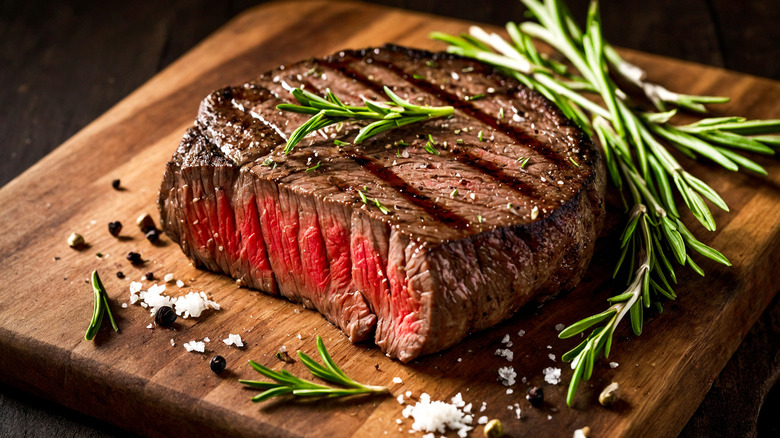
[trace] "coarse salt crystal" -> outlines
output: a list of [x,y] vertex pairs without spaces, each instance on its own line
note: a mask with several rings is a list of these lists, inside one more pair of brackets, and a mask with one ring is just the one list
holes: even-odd
[[406,397],[411,397],[412,395],[412,391],[406,391],[405,394]]
[[501,343],[505,344],[509,342],[510,342],[510,338],[509,334],[505,334],[501,341]]
[[399,404],[403,405],[404,403],[404,396],[403,394],[399,394],[396,399],[397,400]]
[[587,436],[585,433],[583,429],[578,429],[574,431],[573,438],[587,438]]
[[478,418],[477,423],[478,424],[487,424],[488,420],[488,417],[486,416],[482,416]]
[[497,356],[503,357],[507,359],[509,362],[513,361],[513,353],[511,350],[507,349],[497,349],[494,354]]
[[554,327],[556,331],[562,331],[565,327],[565,325],[561,323],[557,324]]
[[149,329],[153,329],[154,327],[152,323],[151,323],[145,328]]
[[620,365],[616,362],[609,362],[609,367],[613,369],[618,367]]
[[400,419],[396,419],[396,423],[398,424],[402,424],[402,420]]
[[197,341],[193,340],[191,341],[183,344],[184,348],[189,352],[195,351],[196,352],[204,353],[205,351],[205,343],[201,341]]
[[181,288],[184,287],[185,284],[184,283],[182,280],[177,280],[176,283],[177,287]]
[[171,273],[167,273],[169,274],[165,274],[163,280],[167,283],[172,283],[174,280],[174,275]]
[[399,384],[404,382],[402,380],[400,377],[395,377],[392,379],[393,383]]
[[547,416],[548,421],[552,419],[552,416],[550,415]]
[[526,331],[524,330],[519,330],[517,334],[520,337],[524,336],[526,333]]
[[127,303],[122,303],[122,306],[120,307],[125,308],[129,307],[127,305]]
[[136,293],[141,291],[143,287],[143,284],[139,282],[133,281],[132,281],[129,286],[129,291],[130,289],[131,294]]
[[514,390],[513,392],[513,389],[509,388],[506,390],[506,394],[509,395],[513,394]]
[[205,337],[204,340],[204,342],[209,343],[207,342],[211,342],[210,341],[209,337]]
[[548,353],[548,358],[553,361],[557,360],[556,359],[556,358],[555,354],[550,353],[549,355]]
[[299,334],[297,334],[297,339],[302,340],[302,336],[299,332]]
[[561,378],[561,368],[549,367],[542,371],[544,375],[544,379],[548,384],[556,385],[560,382]]
[[483,412],[487,409],[487,405],[486,402],[483,402],[481,407],[480,408],[479,412]]
[[409,433],[414,433],[415,431],[431,433],[436,432],[444,434],[448,428],[452,430],[456,430],[459,437],[465,438],[472,428],[473,417],[465,413],[454,404],[446,403],[442,401],[431,401],[429,396],[424,393],[415,405],[407,405],[401,413],[406,418],[412,418],[415,420]]
[[515,384],[515,379],[517,375],[512,366],[508,366],[506,367],[502,367],[498,369],[498,379],[503,385],[507,386],[511,386]]
[[171,346],[175,346],[175,342],[173,338],[170,339]]

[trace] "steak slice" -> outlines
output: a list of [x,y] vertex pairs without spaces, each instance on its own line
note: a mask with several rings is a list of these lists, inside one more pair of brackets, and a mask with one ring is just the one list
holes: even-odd
[[[356,342],[373,338],[383,352],[404,362],[451,346],[471,332],[495,325],[532,300],[541,300],[575,286],[589,263],[603,219],[604,168],[598,150],[555,106],[539,94],[477,62],[448,54],[390,46],[342,53],[277,68],[244,85],[216,90],[202,102],[195,124],[188,131],[167,166],[159,197],[162,228],[198,266],[234,277],[250,287],[300,303],[318,311]],[[351,144],[361,126],[355,123],[333,125],[304,139],[289,155],[282,154],[286,140],[308,116],[278,111],[275,105],[293,100],[289,89],[296,86],[323,95],[328,88],[349,105],[362,105],[363,98],[384,102],[383,84],[414,104],[456,107],[455,115],[448,119],[435,119],[385,132],[356,145]],[[424,147],[430,135],[439,154],[427,153]],[[373,203],[374,199],[391,211],[386,215]],[[350,144],[335,146],[334,138]],[[371,202],[361,202],[360,190]]]

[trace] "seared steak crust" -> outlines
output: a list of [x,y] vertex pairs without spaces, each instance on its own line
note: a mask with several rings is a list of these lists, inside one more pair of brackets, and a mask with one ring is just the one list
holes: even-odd
[[[194,126],[189,129],[166,169],[159,198],[163,229],[197,265],[241,279],[247,286],[284,297],[318,310],[356,342],[372,338],[386,354],[404,361],[449,347],[472,331],[487,328],[513,315],[522,305],[576,286],[589,261],[603,220],[604,169],[598,152],[582,132],[541,95],[477,62],[452,55],[390,46],[347,52],[277,68],[244,85],[217,90],[203,101]],[[329,88],[347,104],[362,105],[362,98],[385,102],[381,87],[389,85],[399,95],[416,104],[456,106],[455,117],[410,125],[380,134],[357,145],[351,144],[359,128],[356,124],[334,125],[304,139],[289,156],[282,153],[286,140],[307,116],[279,111],[275,105],[291,101],[290,86],[322,94]],[[360,200],[359,189],[392,211],[387,215]],[[436,142],[437,155],[424,151],[429,133]],[[334,137],[350,145],[334,146]]]

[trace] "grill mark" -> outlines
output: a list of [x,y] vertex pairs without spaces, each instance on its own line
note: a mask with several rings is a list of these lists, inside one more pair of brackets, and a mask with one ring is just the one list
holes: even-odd
[[384,67],[395,74],[426,92],[441,99],[449,105],[454,107],[471,117],[494,129],[507,134],[520,144],[524,144],[560,167],[567,164],[567,159],[548,146],[524,132],[508,124],[501,124],[498,119],[476,108],[471,104],[454,94],[441,89],[434,84],[422,79],[417,79],[407,72],[391,63],[377,59],[369,58],[375,63]]
[[424,210],[427,214],[454,229],[463,230],[469,226],[470,221],[432,200],[417,189],[406,182],[391,170],[370,157],[355,152],[345,151],[345,154],[370,173],[388,184],[406,199],[413,204]]
[[[541,200],[545,199],[543,195],[538,192],[535,187],[507,174],[502,168],[494,163],[479,157],[471,153],[453,147],[452,150],[445,150],[449,153],[459,158],[462,163],[483,174],[488,177],[506,185],[526,197],[536,200]],[[376,92],[382,94],[384,93],[383,87],[356,70],[349,68],[348,63],[329,60],[323,60],[322,64],[334,69],[356,80],[369,87]],[[490,116],[473,109],[486,117]],[[533,145],[529,145],[532,149],[537,150]],[[422,89],[430,94],[432,94],[429,90]],[[469,147],[477,148],[478,147],[469,145]],[[533,140],[540,145],[540,142]],[[468,106],[470,104],[463,103]]]

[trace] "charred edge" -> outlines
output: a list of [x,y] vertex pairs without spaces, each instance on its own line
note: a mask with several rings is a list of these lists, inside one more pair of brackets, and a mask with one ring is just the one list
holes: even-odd
[[458,229],[465,229],[469,224],[468,220],[448,209],[436,203],[428,197],[402,179],[392,171],[371,158],[361,154],[353,152],[347,152],[347,155],[366,170],[378,178],[387,183],[406,199],[423,210],[432,217],[453,228]]

